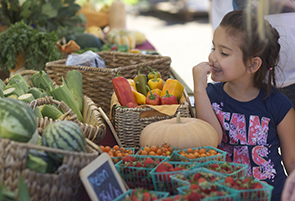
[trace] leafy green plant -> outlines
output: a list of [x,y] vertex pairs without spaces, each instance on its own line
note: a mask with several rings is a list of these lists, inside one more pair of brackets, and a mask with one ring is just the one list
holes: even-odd
[[43,70],[46,62],[60,59],[60,53],[55,44],[58,40],[58,35],[54,32],[50,32],[40,31],[26,24],[22,20],[12,25],[6,30],[0,34],[0,69],[8,73],[9,70],[15,68],[17,57],[20,53],[24,58],[24,67],[27,69]]
[[26,24],[34,27],[41,31],[46,31],[48,32],[55,31],[60,38],[68,35],[72,35],[76,33],[81,33],[85,30],[83,26],[86,21],[85,16],[77,14],[81,7],[73,0],[27,0],[23,1],[15,0],[0,0],[0,17],[2,25],[10,25],[23,20]]

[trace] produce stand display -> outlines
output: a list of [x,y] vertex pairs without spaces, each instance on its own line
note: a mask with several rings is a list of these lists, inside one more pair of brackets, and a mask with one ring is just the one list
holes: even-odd
[[[81,11],[89,16],[106,16],[102,23],[109,26],[109,31],[100,35],[101,30],[88,33],[94,29],[89,29],[81,36],[96,40],[107,45],[107,49],[97,49],[96,53],[105,63],[105,68],[82,65],[66,65],[67,55],[76,52],[88,40],[71,41],[62,45],[63,37],[56,45],[63,55],[61,59],[47,62],[41,71],[27,70],[16,71],[8,78],[0,82],[0,107],[4,112],[0,116],[0,127],[9,130],[8,134],[0,130],[0,179],[3,185],[13,192],[17,201],[20,190],[18,184],[19,178],[23,178],[32,201],[49,200],[90,200],[91,193],[84,191],[84,184],[80,177],[80,172],[90,165],[90,171],[96,172],[94,160],[102,156],[107,162],[100,167],[110,162],[111,166],[106,171],[115,171],[126,188],[117,198],[113,192],[108,195],[109,200],[135,200],[135,196],[140,200],[156,199],[179,200],[193,200],[192,196],[199,196],[204,200],[270,200],[273,187],[264,183],[248,178],[246,165],[225,162],[226,152],[216,148],[217,137],[214,129],[207,123],[195,118],[193,106],[188,98],[194,94],[171,67],[171,57],[159,55],[143,35],[129,32],[122,15],[125,11],[120,0],[115,0],[116,8],[104,8],[103,15],[90,15],[94,12],[84,7]],[[142,145],[141,139],[149,139],[145,133],[155,137],[154,132],[163,135],[162,142],[151,145],[146,144]],[[236,190],[231,183],[239,179],[257,186],[250,189]],[[24,85],[22,94],[3,92],[16,83]],[[36,127],[33,132],[13,133],[10,129],[15,126],[25,130],[30,125]],[[145,93],[139,90],[136,77],[141,74],[145,79]],[[116,89],[124,86],[115,86],[114,80],[120,77],[126,84],[122,95]],[[6,108],[7,100],[17,101],[20,108],[13,112],[12,108]],[[99,184],[108,179],[105,172],[92,180],[90,182]],[[34,98],[27,100],[20,99],[21,95],[34,96],[34,87],[41,93]],[[48,106],[55,108],[51,116],[42,113],[43,108]],[[163,83],[153,94],[153,87],[149,86],[149,81]],[[10,127],[1,123],[1,118],[12,118]],[[176,128],[188,127],[179,131],[167,130],[170,122]],[[173,102],[165,104],[157,98],[167,98]],[[93,26],[100,22],[92,18],[89,24]],[[182,132],[186,137],[186,142],[180,143]],[[58,95],[53,91],[60,88],[64,90]],[[173,81],[172,86],[164,87],[169,80]],[[52,170],[48,169],[51,163],[56,163]],[[30,139],[20,140],[23,134]],[[197,138],[197,145],[189,138]],[[26,81],[18,80],[15,74]],[[171,139],[173,144],[177,143],[178,146],[171,146]],[[35,77],[43,77],[36,82]],[[137,82],[134,88],[131,81]],[[172,136],[165,137],[169,132]],[[148,79],[151,72],[153,77]],[[159,103],[152,103],[157,99]],[[152,125],[157,127],[152,130]],[[166,120],[177,120],[172,122]],[[24,112],[22,116],[17,116]]]
[[[128,191],[117,198],[118,200],[127,199],[128,196],[133,197],[135,192],[140,189],[152,196],[156,196],[161,199],[185,199],[195,193],[199,195],[208,197],[212,200],[252,200],[256,199],[265,200],[270,200],[273,187],[262,183],[260,188],[237,190],[225,183],[228,177],[235,179],[246,179],[246,165],[225,162],[226,152],[211,146],[195,147],[184,149],[178,149],[168,144],[160,146],[139,147],[139,138],[144,128],[154,122],[160,122],[166,119],[173,118],[175,114],[182,113],[187,118],[191,118],[190,106],[186,100],[185,90],[182,94],[182,101],[177,106],[173,116],[166,115],[158,116],[156,106],[142,106],[138,108],[126,108],[117,104],[110,116],[112,120],[121,110],[122,115],[120,121],[129,123],[113,125],[101,108],[97,106],[87,95],[83,96],[84,105],[83,120],[94,125],[91,125],[80,121],[65,102],[55,100],[51,97],[42,97],[30,102],[29,106],[33,108],[46,104],[56,105],[65,112],[65,119],[55,120],[48,118],[37,118],[37,131],[41,134],[53,122],[69,120],[75,122],[79,125],[87,139],[86,153],[75,152],[41,146],[4,139],[0,139],[0,144],[2,144],[0,166],[2,171],[0,175],[4,185],[8,186],[14,192],[18,193],[17,181],[20,174],[24,178],[32,200],[62,200],[77,199],[82,185],[78,174],[82,168],[88,165],[102,153],[107,152],[111,157],[118,172],[126,185]],[[41,173],[31,170],[26,166],[30,150],[37,150],[64,155],[63,161],[55,173]],[[95,141],[97,136],[92,137],[92,133],[97,133],[95,129],[107,129],[113,137],[117,137],[117,145],[113,147],[102,146],[103,142],[106,137],[106,132],[100,133],[101,140]],[[154,115],[150,122],[145,122],[136,118],[144,111],[148,111]],[[130,130],[136,134],[132,137],[116,135],[117,131],[121,134],[120,129],[124,129],[123,135]],[[204,177],[205,181],[192,181],[199,172]],[[136,159],[129,165],[125,164],[128,156]],[[127,155],[117,155],[119,150],[129,150]],[[167,155],[158,155],[158,149],[162,150]],[[145,161],[151,160],[149,166],[144,166]],[[102,122],[102,126],[95,127],[97,122]],[[129,117],[130,113],[137,113],[135,117]],[[96,111],[100,115],[93,115],[91,111]],[[88,200],[85,193],[81,199]],[[159,105],[166,108],[171,106]],[[196,189],[203,189],[197,193]],[[113,91],[113,97],[117,97]],[[129,143],[124,141],[130,139]],[[151,166],[153,160],[155,165]]]

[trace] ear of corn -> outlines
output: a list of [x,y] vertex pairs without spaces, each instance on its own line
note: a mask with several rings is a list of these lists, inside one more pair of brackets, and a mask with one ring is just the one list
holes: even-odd
[[[18,99],[23,101],[27,103],[27,104],[31,103],[34,99],[35,100],[34,96],[30,93],[25,93],[27,94],[24,94],[18,97]],[[43,118],[43,116],[39,108],[37,107],[35,107],[34,110],[34,112],[38,118]]]
[[34,87],[30,88],[27,92],[27,93],[31,93],[34,97],[36,99],[47,96],[47,94],[40,89],[36,87]]
[[48,96],[50,96],[53,89],[55,89],[55,87],[52,82],[48,75],[45,71],[40,71],[36,73],[31,77],[32,85],[43,90],[47,93]]
[[62,114],[63,116],[63,114],[56,106],[52,105],[44,104],[46,105],[42,105],[42,107],[40,109],[41,112],[43,117],[44,117],[48,116],[46,117],[51,118],[54,120],[58,119]]
[[0,90],[0,98],[4,98],[4,94],[1,88]]
[[34,96],[30,93],[25,93],[27,94],[24,94],[18,97],[18,99],[23,101],[27,103],[29,103],[33,101],[34,100]]
[[66,83],[63,77],[62,78],[62,85],[55,88],[56,89],[51,90],[51,95],[56,99],[60,101],[64,101],[74,113],[75,114],[76,114],[80,122],[81,121],[82,123],[83,119],[82,115],[71,93],[68,88]]
[[13,87],[6,89],[3,91],[4,96],[7,97],[11,95],[16,95],[18,98],[19,94],[15,88]]
[[16,91],[18,95],[19,96],[26,93],[28,89],[28,86],[30,85],[24,84],[26,83],[17,79],[14,80],[16,81],[9,83],[11,84],[6,85],[5,89],[14,88],[15,88]]
[[79,71],[75,70],[71,70],[66,73],[66,79],[65,79],[69,90],[71,93],[73,97],[75,102],[77,103],[79,111],[82,112],[83,110],[83,90],[82,79],[82,75]]
[[10,86],[14,86],[17,83],[21,82],[23,84],[21,84],[25,89],[26,92],[30,87],[30,86],[23,76],[19,74],[15,74],[14,76],[10,78],[8,82],[6,87],[9,88]]
[[4,90],[6,85],[5,84],[0,78],[0,90]]

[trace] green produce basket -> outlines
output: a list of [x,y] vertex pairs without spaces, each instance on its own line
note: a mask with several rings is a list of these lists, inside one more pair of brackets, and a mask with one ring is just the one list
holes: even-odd
[[170,176],[173,187],[177,189],[177,188],[185,186],[189,186],[193,180],[193,178],[196,173],[200,173],[204,179],[205,178],[208,181],[214,183],[212,182],[216,182],[220,180],[223,180],[226,176],[211,170],[201,167],[197,168],[196,168],[188,170],[187,171],[180,174],[170,175],[172,176]]
[[200,147],[192,148],[192,150],[201,149],[211,150],[211,149],[216,151],[217,153],[217,155],[212,156],[198,157],[200,158],[190,159],[188,158],[179,154],[181,150],[187,152],[187,149],[179,150],[175,150],[173,154],[174,158],[174,160],[178,161],[182,161],[189,162],[187,161],[193,162],[197,162],[202,163],[210,161],[225,161],[225,159],[227,152],[224,151],[211,146],[202,146],[204,147]]
[[[129,187],[130,188],[143,188],[151,190],[154,190],[154,187],[152,177],[150,173],[154,168],[136,167],[132,167],[124,165],[122,160],[117,163],[116,164],[115,166],[117,170],[123,179]],[[144,160],[147,158],[151,158],[157,162],[160,162],[165,160],[159,157],[151,156],[132,155],[130,156],[135,157],[138,159]]]
[[[119,196],[115,199],[112,201],[118,201],[129,200],[133,200],[130,198],[133,194],[134,189],[129,189],[129,190]],[[150,195],[153,197],[155,197],[159,199],[165,198],[170,194],[167,192],[163,192],[157,191],[151,190],[153,191],[149,191]]]
[[[224,179],[217,182],[219,184],[230,190],[235,191],[237,194],[237,200],[240,201],[269,201],[271,200],[272,192],[274,187],[261,181],[257,180],[255,181],[262,184],[263,188],[257,189],[235,189],[228,186],[224,183]],[[242,179],[244,178],[243,176]]]
[[[248,165],[236,163],[228,162],[210,161],[209,162],[205,162],[201,167],[204,167],[211,170],[215,172],[217,172],[227,177],[228,176],[232,176],[236,178],[239,177],[245,177],[247,173],[247,171]],[[217,164],[219,165],[226,164],[226,163],[231,166],[235,168],[236,169],[237,167],[237,170],[236,170],[231,173],[227,173],[221,172],[215,169],[213,169],[207,168],[212,164]]]
[[177,194],[178,192],[178,190],[177,190],[179,187],[188,186],[190,185],[190,182],[186,179],[185,172],[182,172],[177,174],[171,175],[170,174],[171,184],[174,190],[174,194]]
[[[237,201],[238,198],[237,191],[225,187],[217,183],[207,183],[204,185],[200,185],[201,187],[200,193],[205,196],[202,200],[209,201]],[[178,191],[180,195],[188,195],[191,191],[190,186],[186,186],[178,188]],[[206,193],[212,189],[212,188],[220,192],[220,191],[224,194],[222,195],[218,195],[214,193],[210,194]]]
[[[187,167],[187,170],[172,171],[166,172],[156,172],[156,170],[158,166],[153,169],[150,174],[151,174],[153,180],[154,188],[157,191],[163,191],[170,192],[170,194],[174,194],[176,191],[176,189],[172,184],[170,176],[173,175],[185,172],[186,171],[190,168],[199,166],[201,164],[197,163],[189,162],[184,162],[170,161],[166,159],[162,162],[167,162],[169,163],[175,168],[179,166],[182,166]],[[160,162],[159,166],[161,164]]]

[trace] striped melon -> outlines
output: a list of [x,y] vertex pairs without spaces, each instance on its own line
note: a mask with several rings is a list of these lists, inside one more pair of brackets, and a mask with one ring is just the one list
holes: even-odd
[[[43,132],[42,137],[42,145],[58,149],[62,149],[70,151],[82,152],[86,152],[86,144],[85,137],[80,127],[77,123],[70,121],[54,121],[56,122],[52,122],[48,125],[46,127]],[[64,156],[61,154],[57,154],[48,152],[48,155],[55,160],[59,162],[61,162]]]
[[30,107],[24,102],[20,100],[12,98],[1,98],[0,101],[0,137],[22,142],[28,142],[31,138],[34,133],[37,129],[37,123],[36,116],[32,108]]

